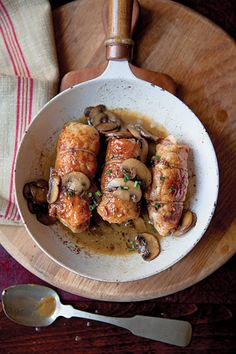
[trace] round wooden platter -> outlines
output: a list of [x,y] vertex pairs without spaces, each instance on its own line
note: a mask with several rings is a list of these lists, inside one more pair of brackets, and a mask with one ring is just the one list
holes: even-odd
[[[184,258],[171,268],[155,276],[139,281],[123,283],[104,283],[81,277],[61,267],[44,254],[35,244],[23,227],[0,226],[0,237],[3,247],[23,266],[42,279],[69,292],[89,298],[114,301],[135,301],[155,298],[176,292],[192,285],[204,278],[221,266],[235,253],[236,247],[236,202],[235,174],[236,158],[236,95],[236,49],[234,41],[223,31],[211,22],[181,5],[165,0],[141,0],[141,15],[134,39],[136,44],[134,56],[136,65],[151,70],[165,72],[172,76],[180,86],[179,96],[196,114],[205,126],[213,142],[218,157],[220,173],[220,189],[218,203],[214,217],[205,235],[192,251]],[[80,0],[68,4],[54,11],[55,32],[60,66],[62,74],[80,67],[96,67],[104,62],[104,34],[101,21],[102,0]]]

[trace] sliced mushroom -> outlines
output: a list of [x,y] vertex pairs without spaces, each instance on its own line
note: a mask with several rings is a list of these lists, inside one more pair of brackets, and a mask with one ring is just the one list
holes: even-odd
[[142,256],[142,258],[146,261],[150,261],[157,257],[160,253],[160,245],[159,241],[153,234],[147,233],[141,233],[136,236],[135,241],[135,247]]
[[[131,181],[124,182],[124,179],[122,178],[116,178],[114,179],[108,183],[107,188],[108,191],[119,190],[123,191],[127,191],[129,193],[129,197],[133,202],[137,203],[140,201],[142,196],[142,192],[140,186],[136,186],[135,182]],[[125,197],[124,198],[128,197],[127,196],[127,193],[124,193]],[[120,199],[124,200],[121,198],[120,198]]]
[[89,117],[88,118],[88,124],[94,126],[101,134],[105,134],[105,135],[109,132],[116,131],[120,129],[121,123],[120,119],[118,118],[116,114],[108,110],[107,109],[104,105],[98,105],[94,107],[87,107],[84,112],[85,116]]
[[47,201],[47,194],[48,190],[43,188],[37,187],[37,185],[31,184],[30,189],[32,196],[32,197],[34,201],[40,204],[46,203]]
[[55,224],[57,220],[56,218],[52,217],[45,212],[39,212],[37,213],[36,214],[37,220],[41,223],[48,226],[51,225]]
[[148,144],[146,140],[142,137],[141,136],[139,131],[131,124],[127,126],[127,128],[136,139],[140,142],[141,146],[141,153],[140,157],[141,161],[145,162],[148,154]]
[[120,189],[116,190],[113,192],[113,196],[115,196],[117,198],[121,200],[128,201],[130,200],[130,195],[129,190],[125,190]]
[[161,138],[152,134],[148,131],[142,126],[138,124],[135,124],[134,126],[137,131],[139,132],[141,136],[156,143],[158,143],[160,139]]
[[26,183],[24,186],[23,191],[23,195],[26,200],[27,198],[27,200],[32,198],[32,196],[30,188],[30,183]]
[[24,197],[28,200],[32,200],[34,203],[43,204],[47,202],[48,183],[44,180],[38,180],[36,181],[30,182],[25,184],[23,189],[23,193]]
[[145,187],[147,187],[151,184],[152,180],[152,176],[150,171],[149,170],[145,165],[145,164],[138,160],[133,158],[131,158],[122,162],[121,167],[122,172],[128,175],[130,179],[134,179],[136,177],[142,181]]
[[115,131],[106,133],[106,136],[109,138],[131,138],[133,135],[127,130],[122,130],[118,131]]
[[50,171],[49,186],[49,188],[47,196],[47,202],[50,204],[55,203],[58,198],[59,192],[60,178],[59,176],[55,174],[54,170],[51,167]]
[[84,191],[88,190],[90,186],[90,181],[88,177],[84,174],[80,172],[70,172],[62,177],[61,179],[62,183],[62,186],[68,191],[74,192],[76,194],[80,194]]
[[177,229],[175,230],[174,235],[175,236],[180,236],[182,235],[191,229],[196,224],[197,218],[196,214],[190,210],[187,210],[183,212],[180,223]]

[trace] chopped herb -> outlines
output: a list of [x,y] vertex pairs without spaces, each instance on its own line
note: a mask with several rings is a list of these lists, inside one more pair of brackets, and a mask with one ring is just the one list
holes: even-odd
[[66,193],[68,197],[71,197],[73,193],[71,192],[73,191],[67,191]]
[[101,192],[99,190],[95,192],[95,196],[99,197],[100,195],[101,197]]
[[129,248],[128,250],[129,254],[130,252],[134,252],[136,250],[132,248]]
[[105,175],[109,175],[111,173],[111,169],[110,171],[109,169],[105,171]]
[[161,157],[160,155],[156,155],[155,158],[157,161],[160,161]]
[[156,203],[155,202],[154,207],[156,209],[158,209],[162,206],[160,204]]
[[160,178],[161,181],[164,181],[165,179],[164,175],[163,177],[162,175]]
[[124,174],[124,179],[123,177],[124,182],[126,182],[130,179],[128,175],[126,174]]
[[123,190],[125,188],[121,185],[120,184],[119,189]]
[[124,190],[128,190],[130,188],[128,186],[124,186],[123,188]]
[[88,196],[90,199],[93,195],[93,193],[91,192],[90,193],[89,191]]
[[91,211],[95,209],[96,208],[96,204],[92,204],[90,205],[89,206],[89,210]]
[[171,187],[167,190],[171,193],[175,191],[175,188]]
[[128,244],[131,246],[134,246],[134,242],[132,240],[128,240]]
[[137,188],[141,187],[140,186],[141,182],[136,180],[134,183],[134,187]]

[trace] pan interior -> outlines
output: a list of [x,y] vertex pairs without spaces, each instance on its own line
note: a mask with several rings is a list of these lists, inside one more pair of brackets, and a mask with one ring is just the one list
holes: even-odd
[[[50,257],[64,267],[83,276],[98,280],[112,282],[123,282],[141,279],[158,273],[173,265],[190,252],[204,234],[214,212],[218,191],[218,167],[214,149],[205,128],[190,109],[174,96],[156,86],[137,79],[118,79],[99,78],[76,86],[60,94],[50,101],[39,113],[35,118],[23,140],[19,150],[16,165],[15,182],[17,201],[21,216],[28,231],[40,248]],[[179,142],[189,145],[191,151],[189,159],[190,195],[188,205],[197,215],[198,220],[196,226],[186,234],[180,237],[169,236],[161,240],[161,255],[151,262],[146,262],[137,254],[119,257],[81,252],[75,252],[65,245],[62,227],[50,227],[40,224],[28,210],[25,199],[22,194],[23,187],[26,182],[42,177],[42,155],[48,152],[56,142],[58,134],[65,123],[76,119],[82,116],[85,107],[98,104],[103,104],[112,109],[117,108],[124,108],[149,117],[166,128],[169,134],[173,134]]]

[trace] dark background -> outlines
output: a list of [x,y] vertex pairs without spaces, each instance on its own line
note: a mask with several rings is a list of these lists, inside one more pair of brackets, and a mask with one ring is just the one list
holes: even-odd
[[[21,353],[21,354],[32,353],[52,354],[77,353],[101,354],[106,353],[121,353],[196,354],[236,354],[236,279],[235,275],[236,263],[235,256],[213,274],[194,286],[172,295],[149,301],[142,302],[118,303],[95,301],[79,297],[56,289],[65,303],[72,303],[74,307],[87,311],[116,316],[132,316],[136,314],[183,319],[190,321],[193,326],[194,335],[191,345],[186,348],[179,348],[133,336],[125,330],[108,325],[84,320],[74,319],[67,320],[63,318],[58,319],[55,324],[47,328],[37,329],[20,326],[13,323],[5,317],[0,303],[0,354]],[[182,0],[177,2],[189,7],[216,23],[235,39],[236,37],[236,2],[232,0]],[[0,289],[16,283],[29,283],[46,284],[27,271],[0,247],[0,276],[1,280]],[[53,9],[69,2],[64,0],[50,0]]]

